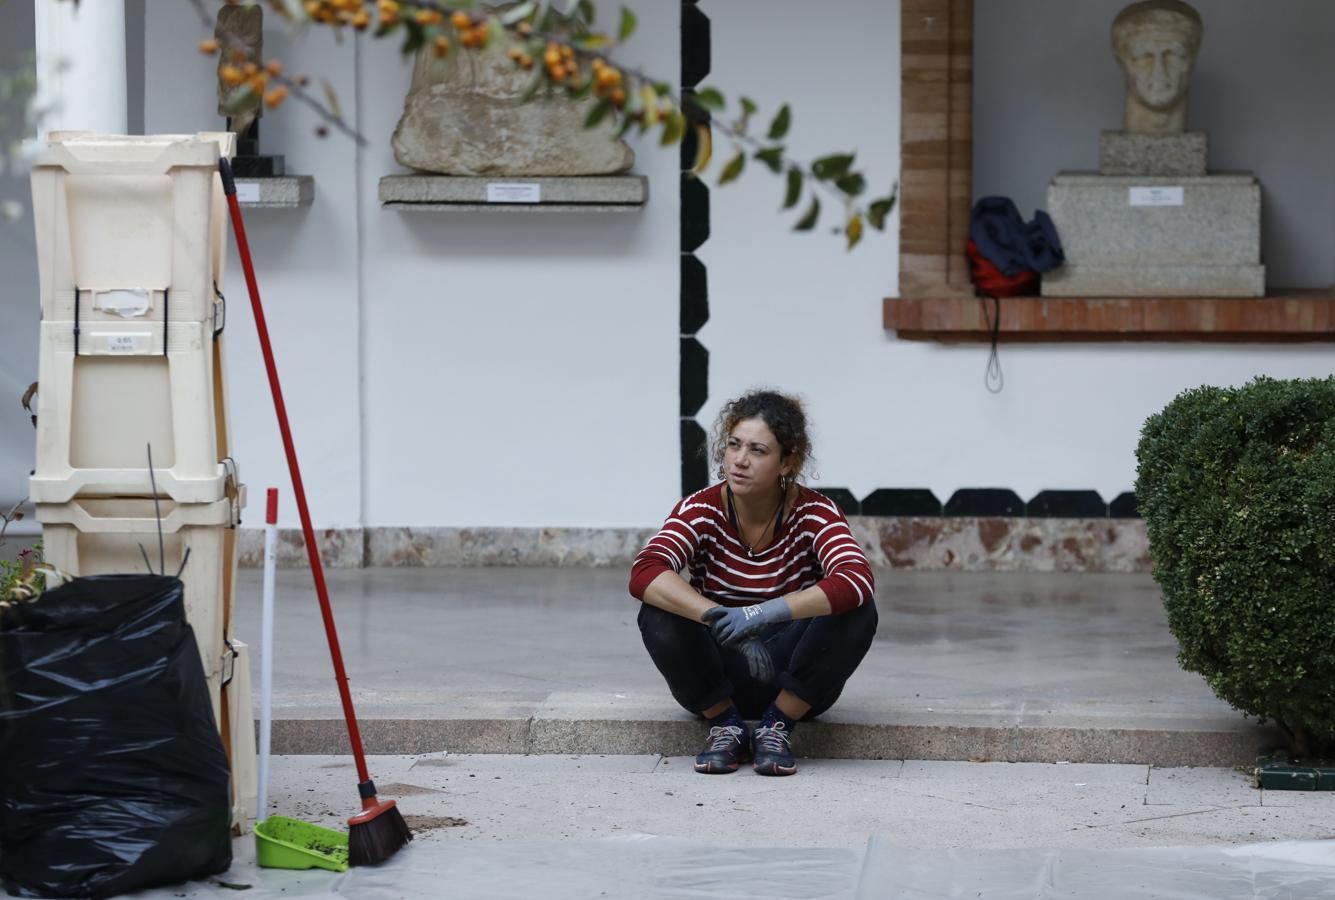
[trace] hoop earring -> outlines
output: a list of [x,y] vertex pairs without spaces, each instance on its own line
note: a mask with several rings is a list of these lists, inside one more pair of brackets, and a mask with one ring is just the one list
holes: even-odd
[[786,492],[788,488],[788,479],[786,475],[780,475],[779,481],[779,485],[782,492]]

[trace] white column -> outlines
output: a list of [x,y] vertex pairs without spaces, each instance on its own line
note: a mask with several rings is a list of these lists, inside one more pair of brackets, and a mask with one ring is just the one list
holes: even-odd
[[38,124],[38,139],[55,130],[71,130],[123,134],[128,128],[125,41],[125,0],[82,0],[77,4],[69,0],[33,0],[35,5],[37,90],[37,109],[44,112]]

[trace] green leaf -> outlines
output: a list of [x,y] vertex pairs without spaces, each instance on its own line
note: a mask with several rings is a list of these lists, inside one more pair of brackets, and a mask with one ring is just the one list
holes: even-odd
[[576,7],[576,12],[583,18],[584,22],[590,25],[594,23],[596,16],[596,9],[594,3],[589,0],[579,0]]
[[404,20],[404,26],[406,30],[405,38],[401,47],[401,55],[405,57],[413,54],[426,43],[426,32],[422,27],[409,20]]
[[869,205],[868,214],[868,222],[878,230],[884,230],[886,218],[893,208],[896,202],[897,193],[893,192],[888,196],[874,201]]
[[612,43],[611,38],[605,34],[599,33],[591,33],[584,36],[571,39],[569,42],[573,47],[580,50],[595,51],[608,46]]
[[768,136],[769,140],[780,140],[786,135],[789,129],[791,121],[791,112],[788,104],[784,104],[774,118],[771,124]]
[[222,106],[230,113],[236,113],[253,107],[259,102],[259,97],[250,85],[243,83],[228,94]]
[[853,198],[862,193],[866,185],[864,176],[859,173],[850,173],[839,178],[836,182],[836,187]]
[[658,95],[650,84],[642,84],[639,93],[643,102],[644,115],[641,121],[641,133],[657,123],[659,104]]
[[536,4],[533,0],[529,0],[502,15],[499,21],[506,26],[512,26],[532,15],[536,8]]
[[789,168],[787,175],[787,187],[783,209],[788,209],[796,205],[800,197],[805,177],[803,172],[797,168]]
[[601,122],[613,108],[613,102],[608,98],[604,98],[592,107],[587,116],[584,123],[584,128],[593,128]]
[[676,108],[672,109],[666,122],[659,145],[665,146],[677,143],[682,137],[685,132],[686,124],[685,116]]
[[739,150],[732,158],[725,167],[718,182],[719,186],[724,185],[734,180],[741,175],[745,167],[746,157],[744,152]]
[[839,178],[846,174],[854,159],[854,154],[833,154],[816,160],[813,164],[812,169],[816,177],[821,180],[829,180]]
[[726,104],[724,97],[718,90],[711,88],[704,88],[694,92],[692,99],[694,104],[710,112],[719,112],[723,110]]
[[619,140],[625,136],[636,123],[634,118],[629,115],[623,115],[620,124],[613,139]]
[[820,205],[819,198],[813,194],[811,203],[804,215],[794,227],[794,231],[809,231],[813,229],[818,221],[820,210]]
[[741,97],[739,102],[742,108],[742,114],[732,125],[734,131],[739,135],[747,135],[752,115],[756,112],[757,108],[755,103],[747,97]]
[[620,11],[620,22],[618,32],[618,42],[624,42],[630,38],[634,32],[637,24],[636,15],[627,8],[623,6]]
[[850,250],[861,240],[863,233],[863,222],[861,214],[854,214],[848,222],[845,231],[847,239],[847,249]]
[[697,141],[696,146],[696,156],[692,170],[693,175],[699,176],[707,167],[712,157],[712,132],[709,126],[703,123],[696,123],[695,128]]
[[777,174],[781,172],[783,167],[782,156],[785,148],[782,146],[776,146],[755,152],[754,157],[765,164],[773,172]]
[[516,102],[521,104],[529,101],[546,85],[546,74],[545,69],[539,66],[535,68],[533,76],[528,84]]
[[326,78],[322,78],[321,82],[326,104],[331,115],[339,121],[343,121],[343,115],[337,94],[331,82]]
[[591,95],[595,86],[593,78],[585,78],[578,88],[567,90],[570,97],[576,100],[583,100]]

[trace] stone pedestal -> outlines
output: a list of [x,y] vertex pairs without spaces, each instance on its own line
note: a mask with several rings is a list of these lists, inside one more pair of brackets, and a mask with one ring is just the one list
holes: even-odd
[[1169,134],[1146,134],[1121,131],[1102,131],[1099,152],[1100,174],[1107,176],[1118,175],[1197,177],[1206,175],[1208,148],[1207,133],[1198,131]]
[[1149,296],[1258,297],[1264,295],[1264,267],[1260,262],[1260,186],[1250,172],[1195,177],[1107,176],[1090,173],[1059,173],[1048,188],[1047,205],[1066,253],[1066,265],[1043,276],[1042,295],[1058,297],[1126,297]]

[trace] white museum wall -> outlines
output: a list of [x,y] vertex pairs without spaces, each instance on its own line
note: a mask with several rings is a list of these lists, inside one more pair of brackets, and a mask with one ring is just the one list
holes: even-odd
[[[316,116],[297,102],[261,119],[261,152],[285,154],[288,172],[315,176],[315,204],[301,209],[255,209],[242,212],[314,521],[323,528],[356,527],[361,520],[357,225],[356,152],[353,141],[332,134],[323,140],[315,136]],[[262,525],[264,487],[280,487],[280,523],[296,524],[296,509],[234,239],[231,235],[226,273],[228,382],[235,455],[252,499],[247,524]],[[216,58],[200,55],[195,44],[206,32],[190,5],[166,0],[146,0],[145,127],[148,134],[221,130],[225,123],[216,113]],[[289,70],[329,79],[353,125],[356,121],[354,47],[350,40],[339,44],[326,29],[314,29],[292,41],[276,17],[266,17],[265,53],[282,59]]]
[[[361,152],[344,136],[314,137],[314,116],[293,101],[261,122],[262,151],[287,154],[288,172],[315,175],[316,201],[306,210],[248,210],[246,222],[314,519],[324,528],[391,525],[632,526],[655,520],[679,483],[677,396],[678,152],[640,146],[635,170],[651,179],[651,200],[642,212],[609,214],[422,213],[382,209],[376,197],[379,177],[398,171],[389,143],[411,75],[394,42],[347,39],[340,45],[322,28],[291,41],[275,21],[266,30],[266,53],[283,58],[289,70],[330,77],[349,118],[369,141]],[[214,62],[194,50],[198,21],[184,3],[148,0],[145,124],[150,131],[195,131],[221,127],[214,111]],[[255,498],[264,486],[289,484],[235,248],[228,273],[230,391],[237,457]],[[680,66],[677,6],[639,0],[640,33],[626,48],[626,62],[676,78]],[[288,490],[280,522],[297,522]]]
[[[987,345],[948,346],[899,340],[881,328],[882,297],[896,294],[897,221],[886,234],[870,232],[863,246],[846,255],[835,236],[789,233],[790,218],[774,216],[782,190],[761,172],[712,193],[712,236],[699,253],[709,264],[711,317],[699,338],[711,353],[710,398],[700,420],[711,421],[722,401],[755,384],[777,385],[805,396],[815,428],[820,485],[847,487],[859,498],[880,487],[930,487],[943,502],[959,487],[1011,487],[1026,501],[1042,489],[1096,489],[1107,501],[1134,486],[1134,448],[1142,422],[1186,387],[1242,383],[1259,374],[1290,378],[1331,374],[1330,345],[1069,344],[1001,346],[1004,391],[994,396],[984,386]],[[701,4],[713,20],[713,83],[753,97],[767,110],[789,100],[795,113],[791,147],[800,154],[856,149],[872,184],[881,187],[897,172],[899,101],[899,5],[855,0],[842,5],[837,30],[795,26],[806,6],[795,0],[759,4],[715,1]],[[1041,202],[1042,187],[1057,167],[1096,163],[1097,129],[1120,122],[1085,117],[1082,131],[1065,127],[1091,101],[1061,85],[1064,77],[1026,67],[1012,12],[1035,2],[978,2],[974,153],[980,160],[1000,144],[1009,148],[1005,167],[977,177],[975,190],[1011,193],[1027,215]],[[1301,130],[1282,141],[1237,136],[1248,120],[1234,121],[1208,91],[1225,86],[1207,58],[1207,72],[1192,102],[1211,110],[1215,158],[1259,169],[1261,176],[1313,197],[1310,228],[1326,230],[1319,268],[1301,270],[1318,283],[1329,282],[1333,177],[1328,129],[1335,120],[1328,78],[1272,85],[1279,93],[1302,91],[1302,97],[1281,102],[1326,118],[1313,132],[1317,155],[1305,174],[1284,171],[1307,135]],[[1098,14],[1053,1],[1045,17],[1015,17],[1043,34],[1029,37],[1037,46],[1072,41],[1061,57],[1107,76],[1097,108],[1120,116],[1120,79],[1107,47],[1107,26],[1120,3],[1098,3]],[[1293,50],[1267,31],[1276,46],[1238,58],[1231,64],[1255,76]],[[1222,3],[1202,3],[1208,43],[1227,27],[1251,28],[1250,20],[1219,14]],[[1328,53],[1306,43],[1309,65],[1330,67]],[[778,48],[793,47],[801,30],[800,66]],[[1012,123],[1003,104],[1014,104],[1024,122]],[[1035,174],[1039,147],[1051,165]],[[1285,0],[1274,7],[1318,5]]]
[[[287,155],[289,171],[316,176],[316,203],[304,210],[253,210],[246,217],[317,526],[641,526],[657,523],[678,494],[678,153],[641,145],[636,171],[651,176],[651,201],[641,213],[608,215],[427,214],[381,210],[375,196],[379,176],[397,170],[387,145],[410,75],[391,44],[335,42],[318,29],[290,43],[280,27],[265,37],[291,68],[332,79],[348,116],[371,141],[363,151],[338,135],[318,139],[313,114],[292,102],[264,121],[263,149]],[[712,235],[698,254],[708,264],[711,319],[698,336],[710,353],[709,400],[699,418],[707,427],[723,400],[754,384],[774,384],[806,396],[816,429],[819,483],[864,495],[879,487],[931,487],[943,501],[960,486],[1011,487],[1027,499],[1044,488],[1094,488],[1110,499],[1133,484],[1135,442],[1143,419],[1190,385],[1330,373],[1330,347],[1169,344],[1002,346],[1005,391],[990,395],[982,385],[987,348],[900,341],[881,328],[881,299],[896,290],[898,219],[848,255],[834,235],[789,233],[778,181],[754,164],[738,183],[712,191]],[[754,98],[769,112],[784,100],[794,104],[790,147],[799,155],[855,147],[876,193],[898,176],[899,4],[848,0],[835,28],[812,27],[794,0],[703,0],[713,24],[713,71],[705,83]],[[1032,91],[1014,57],[990,59],[980,45],[980,79],[1016,77],[1052,132],[1016,146],[1006,119],[990,119],[978,101],[977,149],[999,144],[1015,167],[975,173],[978,190],[1009,192],[1029,213],[1051,172],[1032,172],[1039,148],[1053,155],[1047,169],[1091,164],[1102,109],[1116,115],[1120,94],[1102,20],[1076,58],[1096,60],[1113,82],[1095,102],[1062,89]],[[213,61],[193,49],[202,29],[186,3],[147,0],[141,74],[143,126],[149,131],[215,130]],[[1212,157],[1257,170],[1271,195],[1305,153],[1325,153],[1306,188],[1314,224],[1333,213],[1330,137],[1316,125],[1282,141],[1251,135],[1206,89],[1213,83],[1250,85],[1289,51],[1266,48],[1211,76],[1205,55],[1192,109],[1211,110]],[[289,485],[235,252],[228,268],[230,389],[237,458],[254,497],[248,524],[258,524],[262,487]],[[15,394],[35,376],[36,283],[21,254],[4,256],[1,392]],[[678,4],[635,0],[642,27],[626,59],[675,78],[679,68]],[[0,406],[0,497],[20,497],[31,460],[31,430],[16,403]],[[1321,83],[1291,81],[1283,104],[1333,118]],[[1203,2],[1209,48],[1219,37],[1224,4]],[[1011,24],[980,2],[978,35]],[[1041,25],[1070,37],[1074,26],[1053,15]],[[297,521],[289,490],[285,492],[282,522]],[[1071,134],[1056,125],[1093,116]],[[1309,56],[1310,66],[1331,65],[1322,51]]]
[[[429,213],[380,210],[374,198],[379,175],[400,171],[386,139],[397,121],[410,76],[393,47],[367,43],[362,68],[363,129],[377,141],[367,152],[360,184],[364,207],[367,525],[530,526],[635,526],[659,520],[680,482],[678,419],[679,152],[649,143],[637,146],[636,172],[650,176],[650,200],[640,213]],[[679,3],[636,0],[639,30],[626,49],[624,62],[676,82],[679,76]],[[601,4],[602,16],[615,16],[615,7]]]

